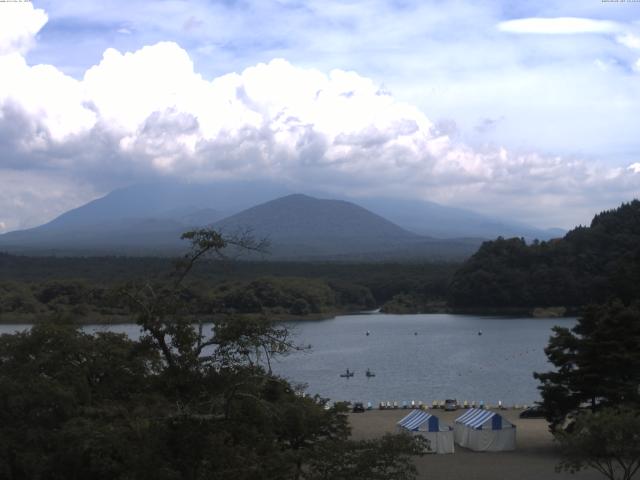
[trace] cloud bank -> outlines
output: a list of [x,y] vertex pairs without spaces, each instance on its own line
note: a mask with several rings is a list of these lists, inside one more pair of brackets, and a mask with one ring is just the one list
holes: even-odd
[[545,226],[568,226],[562,208],[590,216],[594,205],[609,205],[629,199],[639,191],[640,179],[637,167],[613,168],[578,159],[493,147],[473,148],[450,136],[451,129],[429,119],[418,107],[399,101],[381,85],[355,72],[337,69],[329,71],[298,67],[281,58],[207,80],[195,71],[190,54],[174,42],[160,42],[128,53],[107,48],[100,61],[76,80],[52,65],[29,65],[24,55],[47,18],[44,12],[22,3],[20,28],[2,30],[0,43],[0,93],[0,190],[1,228],[8,230],[39,224],[62,211],[123,184],[155,178],[173,178],[192,181],[265,178],[282,180],[303,191],[310,187],[337,193],[420,198],[517,217]]

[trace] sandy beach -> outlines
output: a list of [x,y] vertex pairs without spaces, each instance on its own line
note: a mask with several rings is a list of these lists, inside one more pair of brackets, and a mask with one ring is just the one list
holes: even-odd
[[[522,480],[563,479],[583,480],[600,479],[604,478],[597,471],[589,470],[575,474],[554,472],[560,456],[544,419],[521,419],[517,417],[521,410],[505,410],[499,412],[517,427],[517,447],[516,451],[495,453],[475,452],[455,445],[455,454],[439,455],[431,454],[415,460],[419,470],[419,478],[433,480]],[[396,423],[410,411],[399,409],[397,410],[374,410],[363,413],[350,414],[350,421],[352,428],[353,439],[369,439],[378,437],[388,432],[397,432]],[[432,411],[442,422],[450,424],[464,411],[446,412],[438,409]]]

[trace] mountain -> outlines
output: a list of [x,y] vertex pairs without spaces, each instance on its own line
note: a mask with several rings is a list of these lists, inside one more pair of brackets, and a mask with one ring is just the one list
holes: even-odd
[[[259,181],[236,181],[207,184],[192,184],[164,182],[136,185],[114,191],[105,196],[63,214],[50,222],[35,228],[0,235],[0,249],[17,253],[94,254],[115,253],[138,254],[157,254],[174,253],[185,245],[178,239],[181,233],[192,228],[207,225],[238,227],[243,223],[288,247],[276,249],[284,256],[356,256],[364,252],[369,258],[376,251],[384,258],[395,250],[394,256],[424,256],[426,242],[431,255],[437,257],[466,256],[473,252],[482,239],[509,236],[545,239],[554,234],[515,223],[496,220],[471,211],[447,207],[429,202],[375,198],[352,199],[347,197],[314,205],[311,197],[295,196],[272,204],[273,199],[287,196],[293,192],[282,183]],[[372,229],[373,215],[380,224]],[[315,232],[304,237],[303,232]],[[264,208],[253,210],[262,204]]]
[[353,203],[340,200],[319,199],[300,194],[293,194],[248,209],[215,223],[214,227],[224,232],[232,233],[250,227],[256,237],[269,239],[272,245],[271,250],[272,254],[281,258],[301,258],[330,257],[337,258],[348,255],[372,255],[401,256],[402,249],[408,249],[416,253],[422,249],[427,256],[431,255],[430,247],[432,243],[438,245],[442,242],[420,236],[404,229],[380,216]]
[[102,197],[64,213],[46,224],[33,228],[0,235],[0,248],[9,251],[23,253],[81,254],[86,255],[110,253],[142,254],[144,255],[174,253],[185,246],[179,239],[181,233],[192,228],[211,224],[229,215],[256,204],[290,192],[283,187],[273,183],[240,181],[211,184],[193,184],[162,182],[136,185],[116,190]]
[[540,229],[515,221],[500,219],[474,212],[469,210],[441,205],[433,202],[414,200],[379,198],[364,198],[355,200],[358,204],[379,214],[408,230],[423,235],[439,238],[459,238],[468,237],[490,239],[500,236],[507,237],[523,237],[528,240],[546,240],[564,235],[566,231],[558,228]]

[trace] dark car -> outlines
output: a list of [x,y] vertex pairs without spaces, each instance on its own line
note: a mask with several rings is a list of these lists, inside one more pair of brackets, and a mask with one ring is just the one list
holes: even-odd
[[444,405],[445,412],[446,411],[454,411],[458,409],[459,405],[456,399],[446,399]]
[[353,405],[352,412],[356,413],[361,412],[365,412],[365,408],[362,402],[355,402]]
[[535,406],[534,407],[530,407],[524,410],[519,414],[519,418],[544,418],[544,413],[541,407]]

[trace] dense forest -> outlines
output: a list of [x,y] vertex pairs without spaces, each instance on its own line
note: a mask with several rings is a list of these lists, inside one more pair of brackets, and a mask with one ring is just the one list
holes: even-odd
[[578,307],[593,303],[601,303],[613,297],[618,298],[627,303],[640,297],[640,201],[635,200],[612,210],[602,212],[594,217],[589,227],[580,226],[567,233],[564,238],[543,242],[536,241],[529,245],[522,239],[498,239],[484,244],[455,274],[449,288],[449,304],[454,307],[536,307],[555,306]]
[[[324,263],[224,261],[207,260],[196,266],[184,288],[183,295],[189,299],[190,314],[200,316],[219,314],[267,314],[272,318],[317,318],[338,313],[373,309],[382,306],[386,312],[427,311],[430,305],[442,305],[446,296],[447,286],[458,265],[447,263],[388,264]],[[149,281],[157,285],[167,282],[166,272],[171,270],[174,261],[164,258],[88,257],[31,257],[0,254],[0,322],[38,322],[53,318],[94,323],[129,321],[130,306],[124,293],[132,284]]]

